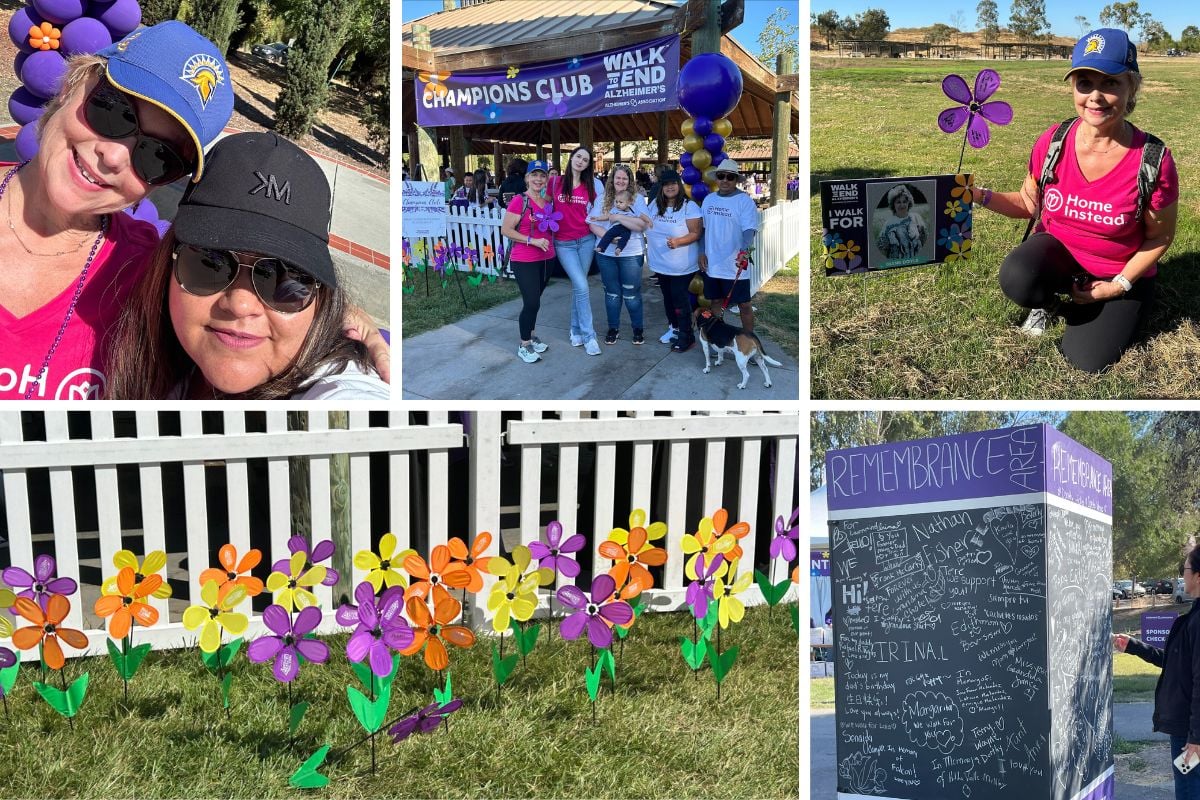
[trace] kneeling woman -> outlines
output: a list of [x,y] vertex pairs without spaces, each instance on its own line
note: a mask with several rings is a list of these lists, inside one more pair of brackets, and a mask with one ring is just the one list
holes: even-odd
[[173,227],[164,237],[119,324],[109,348],[111,365],[110,394],[113,398],[387,399],[389,387],[369,368],[364,346],[342,334],[347,301],[329,254],[330,188],[318,164],[297,146],[270,132],[231,135],[213,146],[203,178],[184,193]]

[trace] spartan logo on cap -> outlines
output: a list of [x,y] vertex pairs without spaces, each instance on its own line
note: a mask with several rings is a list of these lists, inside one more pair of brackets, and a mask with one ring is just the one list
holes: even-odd
[[1087,39],[1084,55],[1088,55],[1094,53],[1099,54],[1103,51],[1105,44],[1104,38],[1099,34],[1094,34]]
[[200,98],[202,109],[205,108],[215,93],[218,85],[223,83],[224,79],[220,62],[210,54],[199,53],[192,56],[184,63],[180,79],[192,84],[195,88]]

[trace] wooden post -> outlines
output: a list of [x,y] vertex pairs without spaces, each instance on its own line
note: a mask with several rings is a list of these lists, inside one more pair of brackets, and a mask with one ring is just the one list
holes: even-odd
[[450,162],[454,172],[454,183],[461,183],[466,171],[466,164],[467,146],[466,139],[461,126],[452,126],[449,131],[450,137]]
[[594,143],[593,139],[592,122],[591,118],[578,119],[578,133],[580,145],[594,151]]
[[497,189],[506,176],[507,170],[507,165],[503,160],[503,156],[501,144],[498,140],[494,142],[493,157],[493,171],[495,175]]
[[410,138],[410,175],[414,181],[439,181],[439,158],[436,137],[432,129],[415,126]]
[[720,20],[721,16],[721,0],[707,0],[704,25],[693,32],[692,37],[692,56],[702,53],[720,52],[720,43],[722,35]]
[[558,119],[550,120],[551,142],[551,157],[550,162],[552,167],[556,167],[563,171],[564,168],[561,161],[560,124]]
[[612,159],[612,163],[615,164],[622,163],[621,151],[622,145],[621,140],[617,139],[614,142],[614,147]]
[[[776,92],[773,119],[772,154],[773,168],[771,173],[769,205],[774,206],[786,197],[786,183],[790,166],[789,155],[790,111],[790,91]],[[789,50],[776,55],[776,76],[789,75],[797,69],[793,55]]]
[[657,163],[664,164],[668,162],[668,142],[669,138],[668,121],[668,114],[665,110],[658,113],[658,140]]

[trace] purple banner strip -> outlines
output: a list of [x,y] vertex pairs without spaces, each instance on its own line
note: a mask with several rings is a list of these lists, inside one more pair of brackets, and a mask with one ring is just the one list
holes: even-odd
[[1083,506],[1111,516],[1113,499],[1112,467],[1108,461],[1048,425],[1046,431],[1047,453],[1047,491]]

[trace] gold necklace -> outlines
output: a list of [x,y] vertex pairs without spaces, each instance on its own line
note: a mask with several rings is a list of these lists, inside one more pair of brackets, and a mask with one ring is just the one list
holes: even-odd
[[12,214],[12,196],[10,192],[7,201],[7,218],[8,226],[16,239],[26,253],[32,256],[47,257],[57,257],[78,252],[92,237],[92,232],[86,232],[78,244],[73,247],[53,253],[41,253],[32,251],[28,246],[21,238],[15,227]]

